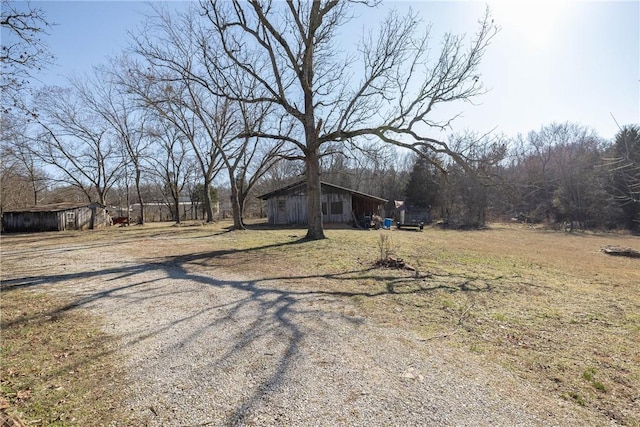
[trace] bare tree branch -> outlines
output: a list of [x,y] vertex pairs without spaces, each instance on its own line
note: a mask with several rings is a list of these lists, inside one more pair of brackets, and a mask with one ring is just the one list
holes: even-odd
[[7,30],[7,37],[3,36],[0,48],[0,60],[2,76],[0,80],[0,97],[4,114],[13,107],[26,110],[22,92],[30,81],[40,70],[45,69],[54,63],[54,57],[41,37],[53,26],[46,18],[42,8],[34,7],[28,2],[15,2],[7,0],[2,0],[1,9],[0,25],[3,30]]

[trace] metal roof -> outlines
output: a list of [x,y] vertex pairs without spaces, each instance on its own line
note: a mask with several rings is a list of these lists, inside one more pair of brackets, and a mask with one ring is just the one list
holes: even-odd
[[[321,187],[328,187],[362,197],[385,203],[388,201],[388,200],[361,192],[336,185],[321,181]],[[302,180],[265,194],[259,196],[257,197],[263,200],[266,200],[270,198],[287,192],[292,189],[306,184],[306,180]]]
[[91,203],[65,202],[52,204],[39,205],[23,208],[12,209],[3,211],[7,213],[11,212],[13,213],[28,212],[56,212],[74,209],[84,207],[88,207],[93,205],[102,206],[98,203]]

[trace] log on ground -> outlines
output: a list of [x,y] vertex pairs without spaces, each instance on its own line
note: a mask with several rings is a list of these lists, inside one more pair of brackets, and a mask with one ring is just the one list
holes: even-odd
[[634,250],[634,249],[617,246],[610,245],[602,248],[602,252],[609,255],[616,256],[622,256],[636,258],[640,258],[640,251]]

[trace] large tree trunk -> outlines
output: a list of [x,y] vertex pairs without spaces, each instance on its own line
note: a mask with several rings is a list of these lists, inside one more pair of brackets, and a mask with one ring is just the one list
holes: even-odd
[[34,202],[33,205],[36,206],[38,205],[38,191],[36,187],[35,182],[32,187],[33,189],[34,198]]
[[210,189],[210,185],[211,183],[206,179],[203,186],[204,194],[204,207],[206,214],[206,223],[210,223],[214,221],[214,217],[211,198]]
[[[131,202],[130,198],[128,180],[126,183],[126,202],[127,210],[126,215],[127,219],[126,221],[126,225],[129,226],[131,225],[130,220],[131,220],[130,215],[131,217]],[[142,205],[140,209],[143,209]],[[122,215],[122,212],[119,213]]]
[[[171,213],[173,214],[174,218],[173,218],[176,224],[180,224],[181,222],[179,208],[179,192],[177,186],[169,181],[168,180],[170,189],[171,200],[173,207],[170,207]],[[162,217],[162,214],[159,215]],[[159,219],[162,220],[162,218]]]
[[308,229],[306,238],[312,240],[319,240],[325,238],[322,220],[321,192],[320,175],[320,157],[317,150],[309,150],[305,159],[307,187],[308,198],[307,202],[308,224]]
[[136,174],[135,181],[136,189],[138,200],[140,207],[140,214],[138,220],[138,225],[144,225],[145,221],[144,204],[141,189],[141,171],[136,167]]
[[174,212],[175,218],[175,223],[177,224],[181,224],[181,221],[179,207],[179,199],[178,197],[174,197],[174,206],[175,214]]
[[244,217],[243,219],[244,214],[245,202],[247,197],[247,193],[239,190],[239,194],[238,198],[240,215],[241,220],[243,225],[244,225]]
[[245,229],[242,219],[242,214],[238,188],[237,181],[233,175],[233,171],[230,169],[229,175],[231,191],[231,196],[230,194],[232,208],[232,212],[234,225],[234,229],[237,230]]
[[[96,185],[95,187],[98,195],[98,203],[103,204],[101,205],[106,205],[106,192],[102,189]],[[89,202],[91,202],[92,201],[90,196],[88,196],[89,198]]]

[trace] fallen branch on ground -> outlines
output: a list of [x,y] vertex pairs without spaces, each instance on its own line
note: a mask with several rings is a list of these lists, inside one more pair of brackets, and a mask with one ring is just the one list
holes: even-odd
[[609,245],[602,248],[602,252],[609,255],[618,256],[622,256],[636,258],[640,258],[640,252],[636,250],[630,248],[626,248],[618,246]]
[[416,269],[408,264],[400,258],[388,257],[384,259],[379,259],[375,262],[375,266],[378,267],[386,268],[403,269],[411,271],[416,271]]

